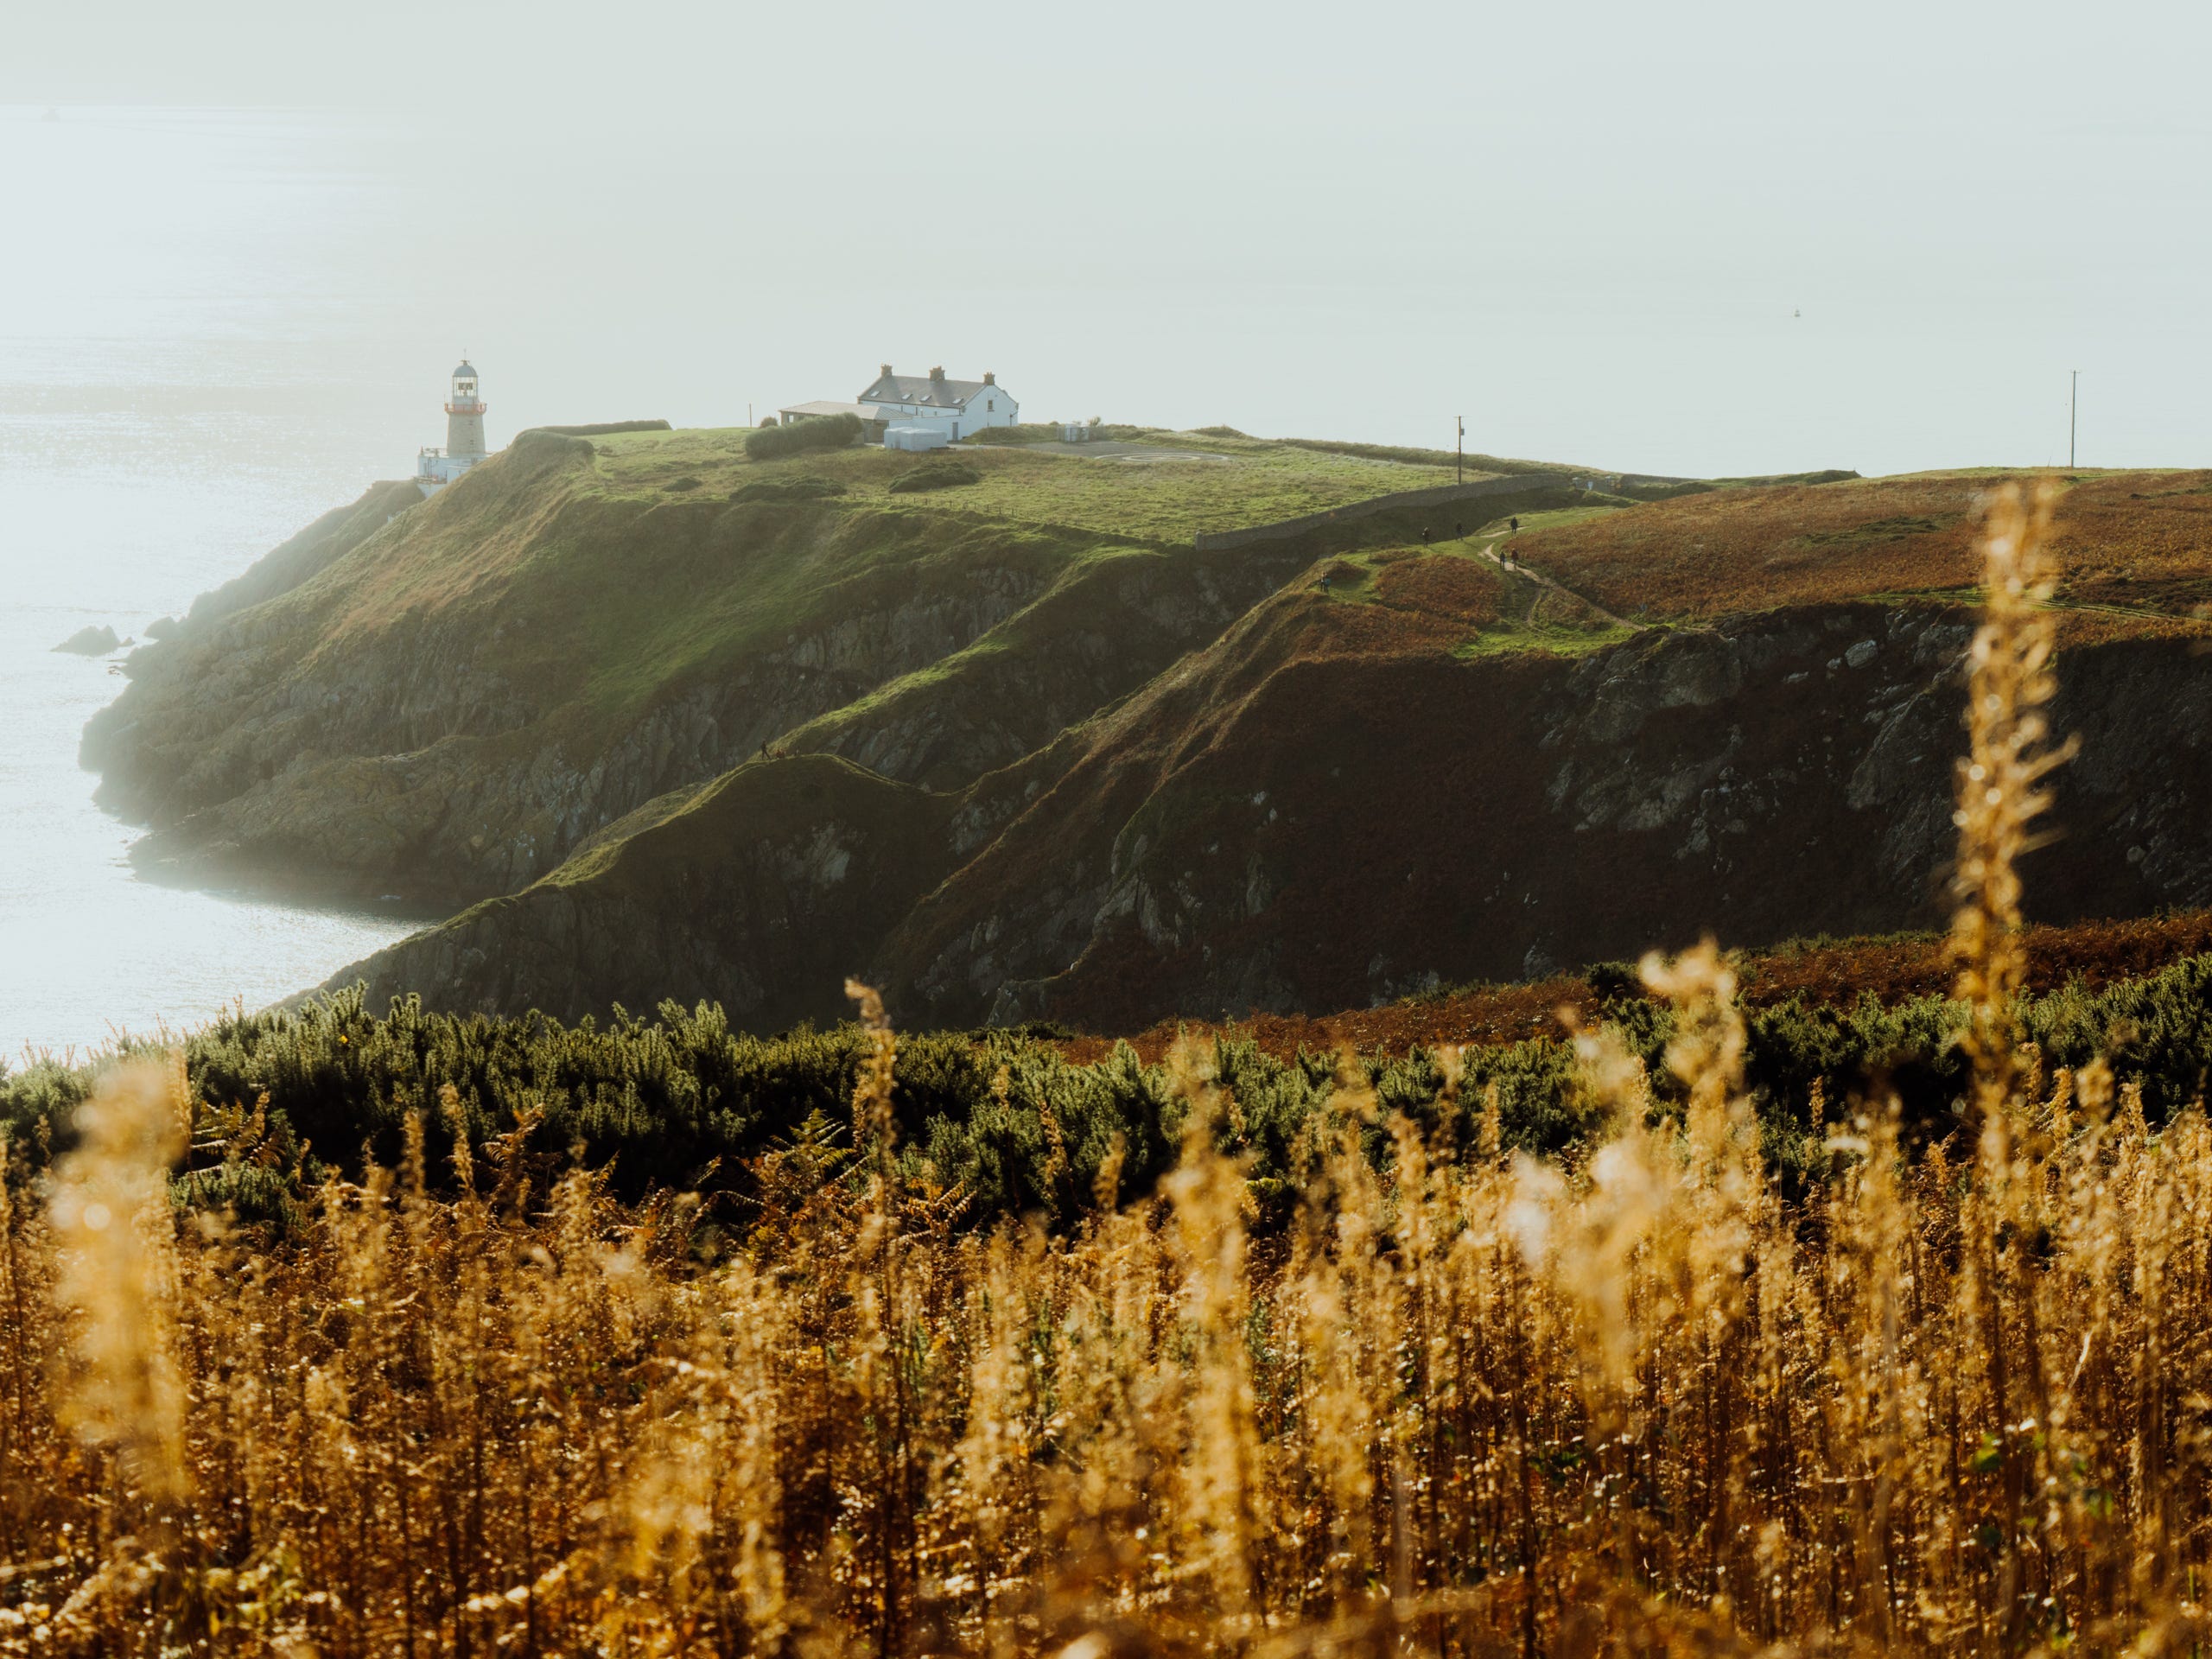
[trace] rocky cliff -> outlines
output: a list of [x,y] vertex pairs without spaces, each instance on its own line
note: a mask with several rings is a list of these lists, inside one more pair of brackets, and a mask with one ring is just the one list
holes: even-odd
[[[1452,982],[1531,978],[1714,931],[1732,944],[1940,925],[1968,615],[1944,607],[1840,607],[1736,620],[1706,631],[1647,633],[1575,660],[1540,653],[1464,664],[1429,655],[1332,649],[1325,625],[1286,597],[1216,652],[1193,683],[1143,699],[1105,721],[1039,800],[903,921],[878,954],[875,969],[921,1023],[1058,1018],[1096,1030],[1129,1029],[1166,1014],[1353,1007]],[[2056,719],[2084,739],[2082,759],[2059,779],[2051,844],[2031,857],[2030,890],[2037,917],[2123,916],[2212,900],[2212,839],[2200,827],[2212,804],[2212,672],[2190,643],[2115,641],[2069,653]],[[1243,696],[1232,682],[1266,632],[1307,632],[1287,665]]]
[[645,803],[707,783],[768,745],[849,753],[883,776],[944,789],[1016,757],[1207,639],[1304,561],[1287,549],[1229,560],[1183,549],[1120,545],[1105,534],[875,500],[747,504],[694,492],[609,490],[592,442],[534,432],[426,503],[377,492],[288,544],[129,660],[130,688],[87,728],[83,756],[103,772],[102,800],[151,830],[133,855],[147,868],[460,903],[524,887]]
[[[447,1006],[563,1013],[710,999],[754,1027],[838,1016],[848,972],[874,977],[907,1023],[1057,1020],[1121,1030],[1166,1015],[1358,1006],[1448,982],[1534,976],[1716,931],[1730,944],[1925,926],[1941,919],[1978,477],[1739,486],[1633,505],[1532,479],[1471,502],[1332,513],[1348,491],[1427,480],[1380,461],[1359,478],[1249,440],[1093,459],[982,454],[972,488],[900,494],[897,458],[870,451],[753,468],[725,434],[537,435],[421,505],[383,492],[322,521],[130,658],[130,689],[86,734],[107,799],[149,823],[144,861],[451,900],[462,913],[337,976]],[[2062,727],[2082,735],[2030,886],[2037,914],[2058,921],[2212,902],[2212,793],[2201,594],[2212,589],[2212,478],[2164,473],[2076,480],[2061,511]],[[1294,507],[1300,533],[1225,537],[1224,499]],[[1222,549],[1156,532],[1182,499]]]
[[[859,969],[888,988],[899,1018],[915,1025],[1054,1020],[1122,1031],[1163,1016],[1359,1006],[1452,982],[1535,976],[1714,931],[1731,942],[1892,931],[1940,923],[1967,612],[1939,604],[1790,610],[1693,631],[1651,630],[1582,654],[1535,651],[1456,658],[1418,637],[1379,642],[1363,615],[1301,587],[1265,602],[1220,641],[1056,742],[949,797],[843,779],[806,840],[763,830],[791,817],[792,787],[771,767],[695,806],[680,836],[653,830],[625,845],[658,897],[641,900],[638,877],[582,870],[407,942],[339,979],[501,1012],[706,998],[755,1023],[836,1015],[842,973]],[[2057,718],[2085,747],[2060,784],[2055,841],[2031,861],[2034,912],[2054,920],[2212,902],[2212,670],[2186,641],[2114,640],[2068,653]],[[797,937],[834,941],[812,982],[762,973]],[[906,849],[895,879],[839,859],[893,843]],[[764,924],[762,870],[784,871],[779,919]]]

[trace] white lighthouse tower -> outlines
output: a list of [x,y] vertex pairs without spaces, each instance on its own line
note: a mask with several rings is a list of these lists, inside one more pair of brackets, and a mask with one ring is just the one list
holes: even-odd
[[417,454],[416,484],[426,498],[485,458],[487,454],[483,421],[488,407],[480,398],[478,372],[465,359],[452,372],[450,398],[444,405],[448,418],[447,442],[443,448],[425,448]]

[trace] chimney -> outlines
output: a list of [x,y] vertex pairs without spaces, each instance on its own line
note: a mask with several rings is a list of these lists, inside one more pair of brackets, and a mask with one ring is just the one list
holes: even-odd
[[929,372],[929,378],[933,382],[943,382],[945,378],[945,372],[942,365],[931,367]]
[[982,377],[984,385],[995,385],[995,377],[994,372],[986,372]]
[[888,378],[892,377],[893,372],[892,365],[886,363],[880,365],[880,377],[883,378]]

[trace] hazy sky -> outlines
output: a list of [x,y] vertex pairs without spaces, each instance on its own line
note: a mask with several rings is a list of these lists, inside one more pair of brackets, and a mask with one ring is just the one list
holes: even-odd
[[[289,378],[321,371],[391,424],[399,471],[462,347],[483,367],[495,436],[531,422],[664,415],[683,424],[734,423],[783,401],[853,395],[881,362],[998,373],[1030,413],[1443,444],[1464,412],[1471,448],[1676,474],[2065,461],[2067,371],[2081,368],[2083,464],[2212,461],[2212,334],[2208,334],[2212,12],[2202,4],[1484,5],[822,4],[118,3],[8,8],[0,100],[59,118],[0,124],[0,200],[12,236],[0,289],[0,342],[130,338],[157,352],[169,312],[200,318],[244,246],[263,276],[232,321],[243,375],[258,340]],[[226,128],[162,109],[256,111]]]

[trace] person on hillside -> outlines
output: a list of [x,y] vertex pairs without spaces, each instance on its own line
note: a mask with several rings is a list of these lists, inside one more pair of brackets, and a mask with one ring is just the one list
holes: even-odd
[[1425,525],[1421,531],[1421,538],[1424,546],[1428,545],[1430,539],[1430,530]]

